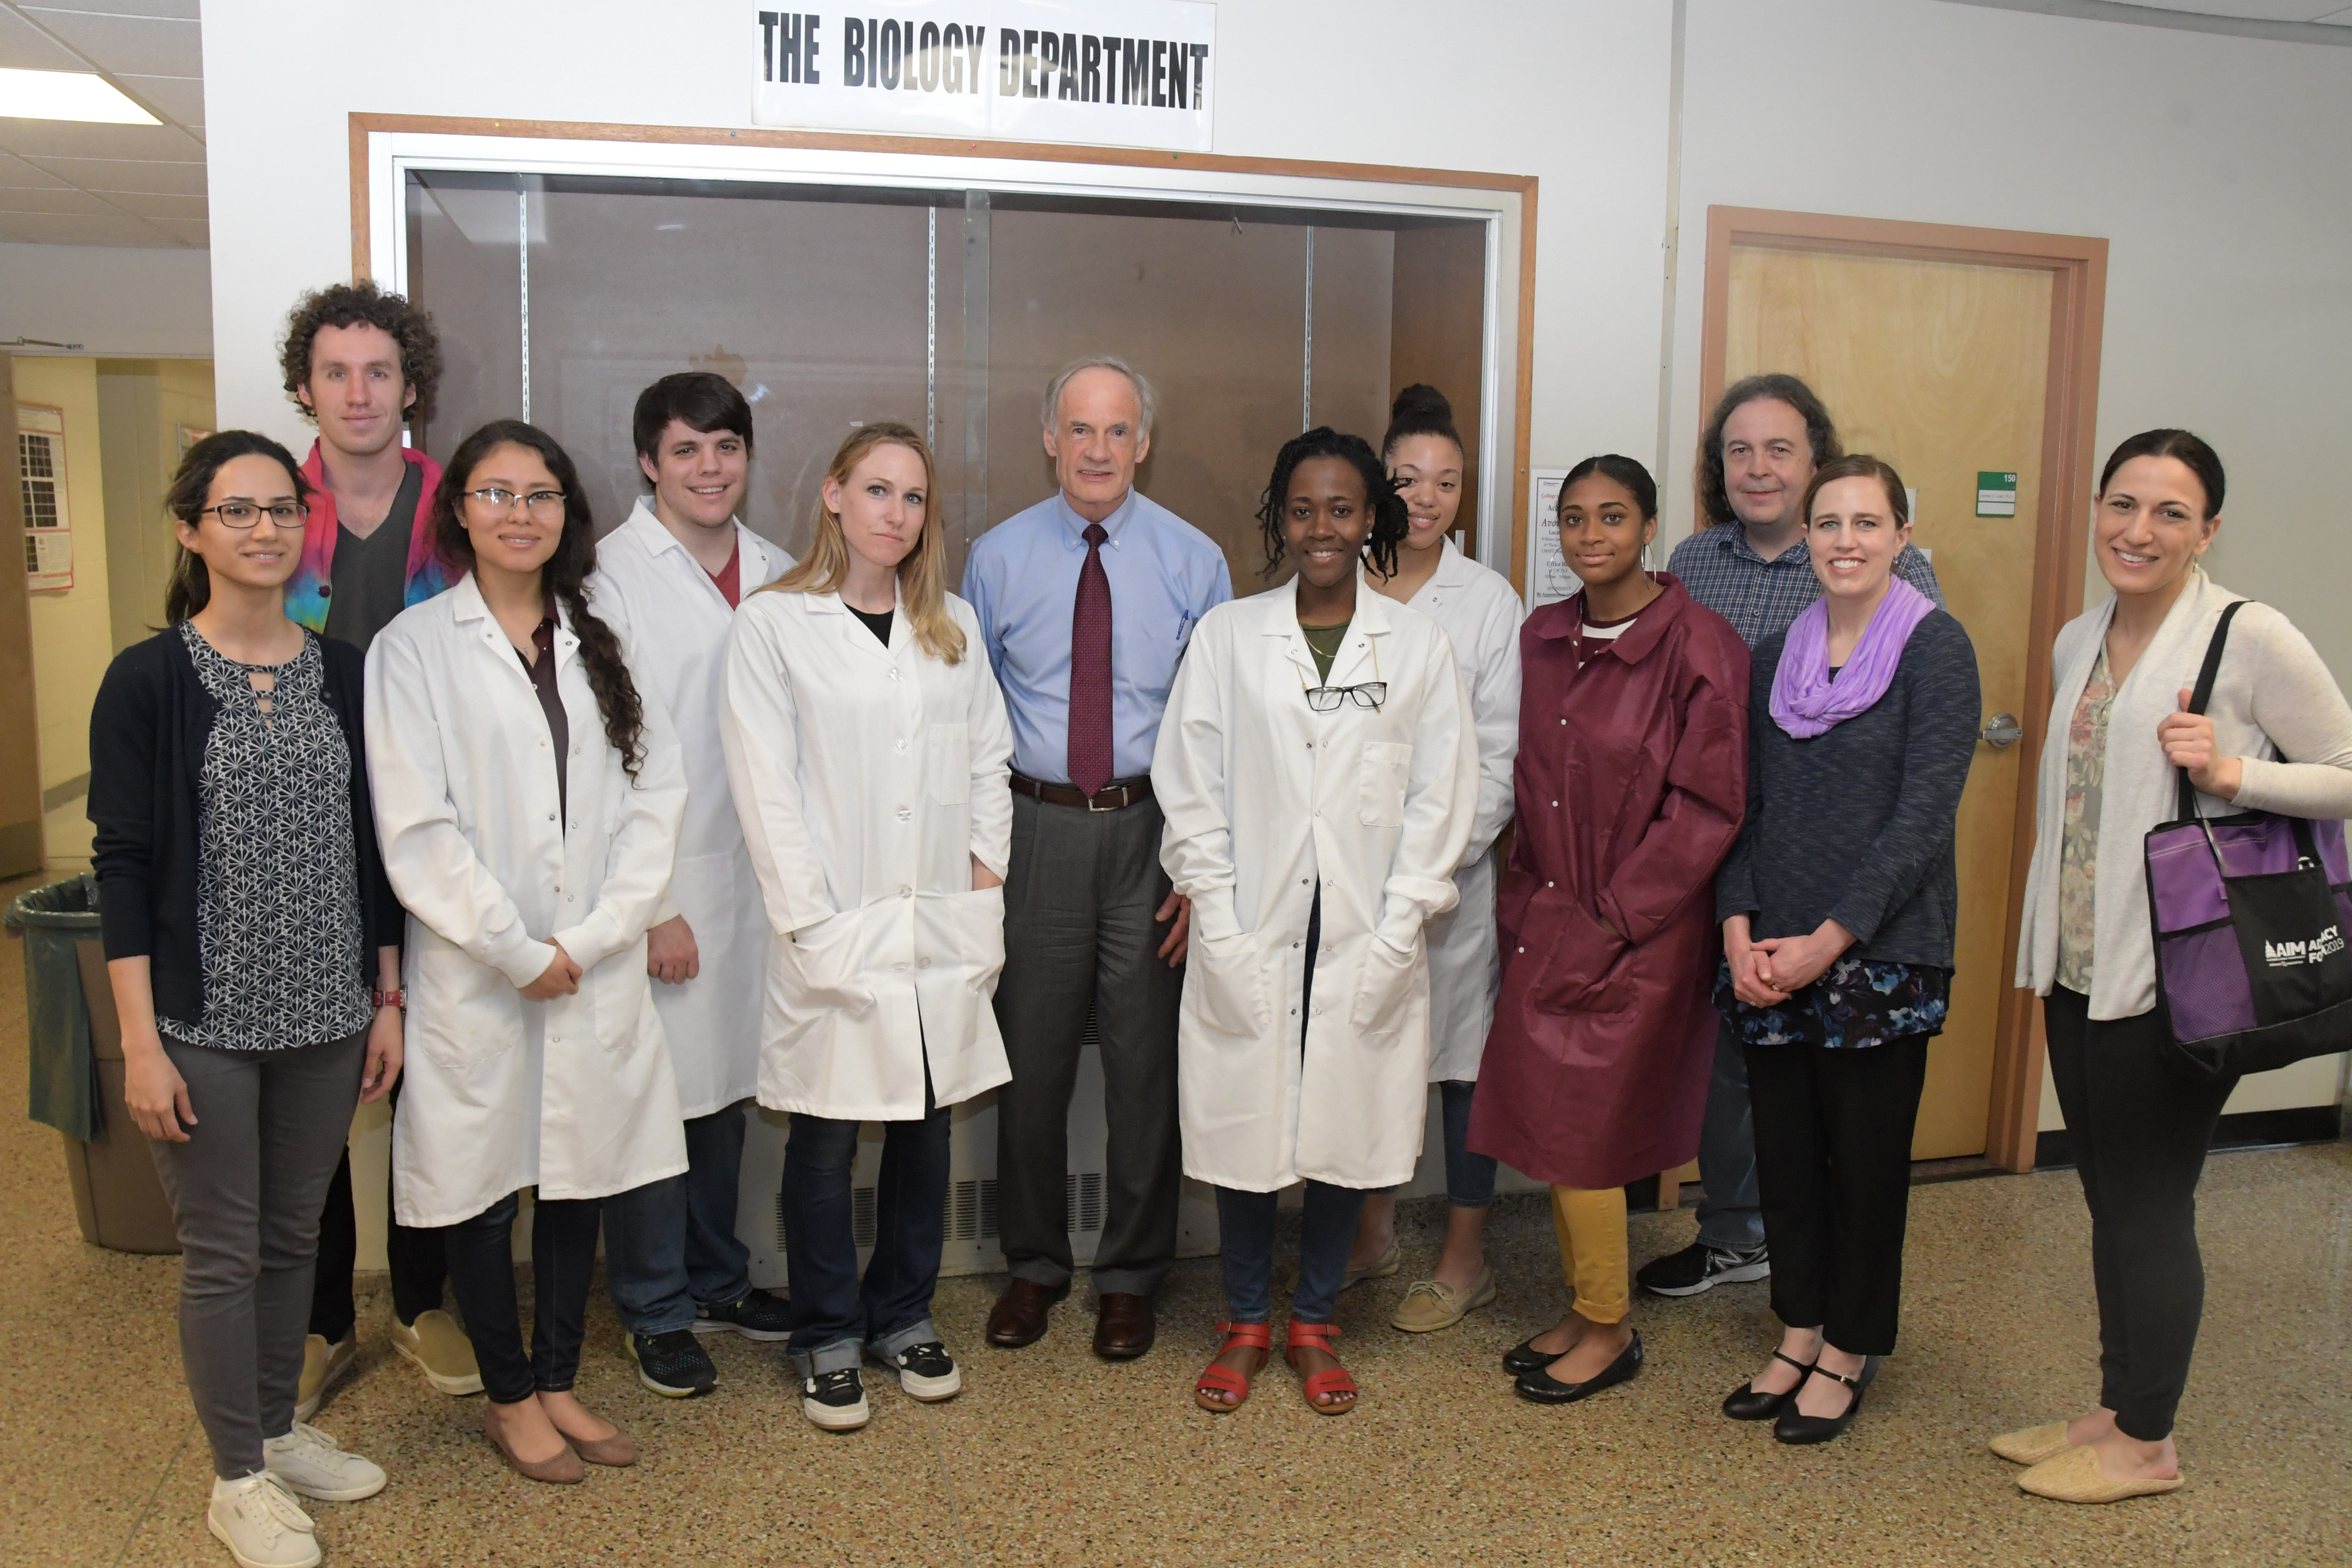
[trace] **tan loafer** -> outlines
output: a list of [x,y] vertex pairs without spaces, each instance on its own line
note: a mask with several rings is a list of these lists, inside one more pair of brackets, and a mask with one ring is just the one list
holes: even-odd
[[565,1433],[566,1439],[581,1459],[586,1463],[615,1468],[633,1466],[638,1461],[639,1452],[632,1438],[616,1426],[614,1436],[599,1439],[584,1439]]
[[566,1437],[561,1448],[551,1457],[536,1460],[524,1460],[509,1448],[497,1417],[495,1405],[486,1413],[482,1432],[513,1470],[531,1480],[556,1485],[577,1485],[584,1479],[585,1469],[579,1452]]
[[1471,1312],[1483,1308],[1496,1299],[1497,1288],[1490,1267],[1484,1266],[1467,1291],[1460,1292],[1434,1279],[1418,1280],[1411,1285],[1391,1317],[1391,1327],[1409,1333],[1431,1333],[1453,1327]]
[[1397,1273],[1401,1266],[1401,1246],[1392,1239],[1387,1249],[1368,1264],[1348,1266],[1341,1288],[1344,1291],[1368,1280],[1389,1277]]
[[299,1386],[295,1421],[307,1422],[315,1415],[329,1389],[351,1373],[356,1364],[357,1351],[355,1330],[332,1345],[323,1336],[315,1334],[306,1336],[304,1363]]
[[2076,1446],[2021,1473],[2016,1480],[2022,1490],[2052,1500],[2078,1504],[2102,1504],[2176,1490],[2183,1485],[2183,1479],[2110,1479],[2100,1471],[2094,1446]]
[[419,1314],[414,1324],[403,1324],[395,1314],[391,1323],[390,1343],[396,1352],[418,1366],[435,1388],[445,1395],[458,1396],[483,1393],[483,1384],[470,1340],[450,1313],[436,1308]]
[[2056,1457],[2071,1447],[2067,1436],[2069,1422],[2060,1421],[1995,1436],[1989,1443],[1990,1449],[1998,1456],[2015,1464],[2032,1467]]

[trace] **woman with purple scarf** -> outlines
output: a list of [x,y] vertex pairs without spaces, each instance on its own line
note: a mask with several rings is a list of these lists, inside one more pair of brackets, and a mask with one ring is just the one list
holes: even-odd
[[1824,1443],[1845,1431],[1896,1336],[1912,1136],[1930,1041],[1948,1013],[1958,907],[1954,823],[1978,737],[1979,692],[1974,648],[1958,622],[1890,571],[1912,531],[1902,478],[1884,461],[1856,455],[1821,466],[1804,497],[1808,549],[1825,592],[1784,633],[1756,647],[1751,672],[1748,800],[1744,828],[1716,883],[1726,950],[1716,1004],[1743,1040],[1749,1067],[1762,1210],[1773,1260],[1772,1305],[1785,1330],[1769,1364],[1723,1402],[1732,1419],[1771,1420],[1781,1443]]

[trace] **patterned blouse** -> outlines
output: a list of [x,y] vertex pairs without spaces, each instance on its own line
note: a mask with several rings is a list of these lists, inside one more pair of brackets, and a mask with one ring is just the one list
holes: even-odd
[[[341,1039],[366,1028],[373,1015],[362,965],[362,932],[350,799],[352,758],[344,730],[323,699],[324,660],[317,636],[306,632],[301,653],[278,666],[246,666],[221,654],[186,621],[179,628],[204,687],[220,706],[205,747],[200,783],[198,924],[205,992],[202,1021],[158,1019],[160,1030],[184,1044],[233,1051],[278,1051]],[[255,675],[270,678],[270,690],[256,692]]]
[[2074,714],[2068,734],[2059,893],[2059,957],[2056,984],[2086,996],[2093,988],[2095,865],[2108,717],[2116,690],[2104,644]]
[[1951,970],[1923,965],[1867,961],[1842,956],[1814,982],[1799,989],[1778,1007],[1759,1009],[1739,1000],[1733,992],[1727,964],[1719,965],[1714,998],[1717,1009],[1747,1044],[1809,1044],[1832,1049],[1868,1048],[1896,1039],[1940,1033],[1948,1017]]

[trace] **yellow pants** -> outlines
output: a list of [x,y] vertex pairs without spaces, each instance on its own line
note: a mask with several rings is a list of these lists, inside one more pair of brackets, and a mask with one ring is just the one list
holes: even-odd
[[1556,1186],[1551,1187],[1553,1218],[1566,1282],[1574,1294],[1572,1311],[1594,1322],[1612,1325],[1624,1321],[1630,1308],[1629,1247],[1626,1200],[1622,1187],[1591,1190]]

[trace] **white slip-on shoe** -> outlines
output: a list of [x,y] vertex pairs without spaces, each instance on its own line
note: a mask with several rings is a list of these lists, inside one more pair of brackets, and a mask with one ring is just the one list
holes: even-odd
[[363,1458],[340,1449],[325,1432],[298,1421],[288,1434],[265,1442],[265,1465],[285,1489],[307,1498],[326,1501],[352,1501],[373,1496],[387,1484],[384,1470]]
[[265,1471],[236,1480],[215,1479],[207,1511],[207,1528],[229,1551],[239,1568],[313,1568],[322,1561],[310,1521],[270,1471]]

